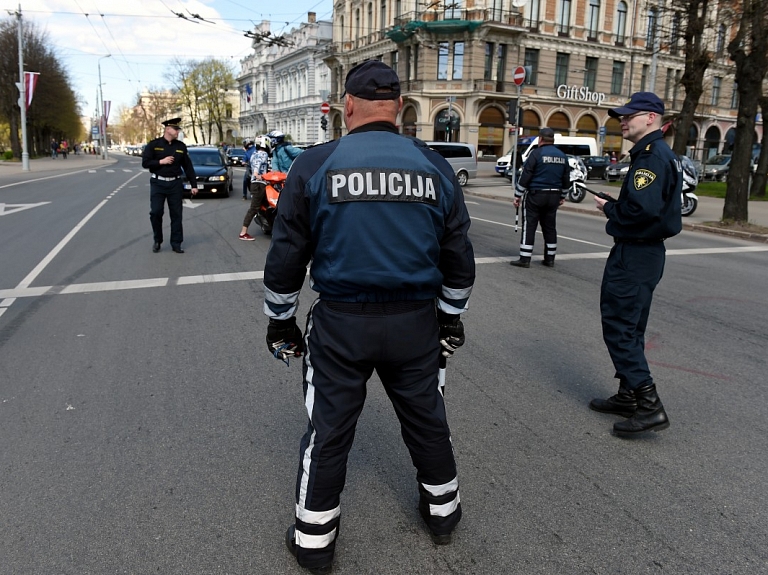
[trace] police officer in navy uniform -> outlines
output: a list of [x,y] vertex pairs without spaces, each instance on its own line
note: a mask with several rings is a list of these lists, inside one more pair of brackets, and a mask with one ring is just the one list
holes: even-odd
[[541,223],[545,246],[544,258],[542,264],[553,268],[557,245],[556,216],[558,207],[563,204],[570,184],[570,171],[567,155],[554,146],[555,132],[550,128],[544,127],[539,134],[539,145],[529,156],[524,165],[521,176],[516,184],[514,204],[518,208],[522,203],[523,215],[523,227],[521,239],[519,259],[510,262],[513,266],[529,268],[532,254],[537,226]]
[[[373,59],[351,68],[345,82],[344,115],[348,136],[308,149],[294,161],[281,195],[264,273],[265,313],[270,317],[266,344],[278,356],[300,355],[304,349],[303,386],[309,425],[301,442],[296,490],[295,522],[286,532],[286,544],[300,565],[317,573],[330,572],[339,528],[341,491],[344,487],[347,459],[366,394],[366,384],[375,369],[399,417],[402,435],[415,466],[420,498],[419,511],[435,544],[448,544],[461,515],[457,472],[439,379],[441,353],[448,358],[465,340],[460,314],[466,310],[475,277],[474,254],[468,235],[470,221],[460,186],[450,165],[421,141],[399,135],[395,123],[402,104],[399,79],[393,69]],[[320,294],[309,310],[304,339],[295,321],[299,294],[310,262],[310,286]]]
[[682,230],[681,208],[682,170],[679,160],[663,139],[661,128],[665,105],[655,94],[648,92],[634,93],[624,106],[610,110],[608,114],[619,120],[623,137],[634,144],[630,152],[631,164],[622,185],[618,201],[608,201],[595,196],[596,207],[607,217],[606,232],[614,238],[614,245],[607,260],[602,281],[600,302],[604,340],[614,365],[619,385],[618,393],[605,400],[593,399],[589,407],[596,411],[624,416],[628,419],[614,424],[615,434],[630,437],[649,430],[659,431],[669,426],[668,417],[659,398],[644,353],[644,338],[654,289],[661,279],[665,263],[665,239],[675,235]]
[[142,167],[151,171],[150,188],[150,218],[154,235],[153,252],[159,252],[163,239],[162,221],[164,212],[164,205],[167,200],[171,224],[171,246],[175,253],[185,253],[181,246],[183,239],[182,214],[183,187],[182,179],[182,168],[191,186],[191,193],[194,197],[198,192],[195,173],[185,144],[177,139],[180,129],[181,118],[174,118],[161,122],[165,128],[163,136],[151,141],[146,145],[142,154]]

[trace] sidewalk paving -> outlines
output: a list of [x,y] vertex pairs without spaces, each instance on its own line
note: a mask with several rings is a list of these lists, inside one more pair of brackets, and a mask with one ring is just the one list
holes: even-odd
[[[764,243],[768,243],[768,234],[761,234],[736,230],[732,230],[706,225],[706,222],[715,222],[721,220],[724,203],[724,199],[699,196],[699,202],[696,211],[690,216],[683,218],[683,228],[687,230],[702,231],[746,239]],[[489,187],[485,188],[472,182],[464,188],[465,194],[511,202],[515,196],[511,185]],[[748,206],[748,219],[749,223],[768,228],[768,201],[751,201]],[[559,208],[566,211],[590,214],[602,217],[601,213],[597,211],[589,193],[584,201],[578,204],[567,201]],[[599,182],[589,181],[588,187],[596,191],[602,191],[617,197],[619,190],[615,187],[606,185]]]
[[118,160],[112,156],[119,152],[110,152],[107,160],[102,160],[101,155],[77,154],[69,153],[66,160],[60,155],[55,160],[49,157],[29,159],[30,169],[28,172],[22,171],[22,163],[19,161],[0,161],[0,176],[25,174],[29,175],[60,170],[73,169],[83,169],[99,167],[110,165]]

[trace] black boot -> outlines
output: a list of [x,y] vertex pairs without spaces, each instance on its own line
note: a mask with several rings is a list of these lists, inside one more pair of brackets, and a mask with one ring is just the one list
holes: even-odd
[[629,418],[633,416],[637,408],[637,402],[634,394],[632,390],[625,386],[623,380],[620,384],[617,394],[606,399],[593,399],[589,405],[590,409],[603,413],[607,413],[614,414]]
[[637,434],[648,431],[660,431],[669,427],[669,421],[666,413],[656,391],[655,385],[651,384],[634,390],[635,397],[637,402],[637,408],[634,415],[625,421],[614,424],[614,431],[617,435],[630,437]]
[[530,257],[524,257],[520,256],[519,260],[512,261],[511,260],[510,265],[518,267],[527,268],[531,267],[530,266]]
[[550,256],[550,257],[545,256],[542,262],[543,265],[547,267],[554,267],[554,256]]

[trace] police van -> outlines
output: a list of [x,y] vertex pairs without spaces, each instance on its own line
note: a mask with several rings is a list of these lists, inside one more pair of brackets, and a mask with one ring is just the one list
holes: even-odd
[[[582,156],[594,156],[598,155],[598,147],[596,138],[563,136],[555,133],[555,146],[568,155],[579,157]],[[518,144],[528,145],[522,155],[522,161],[518,168],[524,163],[531,151],[538,146],[539,138],[520,138]],[[495,169],[498,174],[505,176],[511,160],[511,151],[507,155],[500,157],[497,161]]]

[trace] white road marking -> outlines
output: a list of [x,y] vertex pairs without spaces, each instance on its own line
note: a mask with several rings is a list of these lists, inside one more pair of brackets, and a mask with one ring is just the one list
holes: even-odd
[[[569,237],[558,234],[558,239],[573,241],[579,243],[583,243],[589,245],[606,248],[610,248],[609,245],[592,242],[587,241]],[[512,228],[514,227],[514,225],[475,217],[471,217],[472,220],[474,220]],[[537,230],[536,234],[542,234],[541,230]]]
[[469,201],[465,200],[465,204],[480,205],[480,203],[478,202],[473,201]]
[[114,173],[115,170],[109,169],[107,169],[106,172],[110,173]]
[[41,206],[51,203],[52,202],[38,202],[40,203],[28,204],[10,204],[0,203],[0,216],[2,216]]
[[[16,289],[28,289],[30,285],[56,256],[69,242],[84,225],[108,202],[108,198],[104,199],[71,230],[42,260],[18,285]],[[3,301],[0,301],[0,309],[5,310],[12,302],[7,299],[16,296],[3,297]],[[137,174],[118,187],[112,194],[120,190],[140,174]]]
[[131,173],[133,170],[128,169],[124,169],[121,171]]
[[25,184],[30,183],[63,177],[88,171],[88,172],[92,172],[94,170],[87,170],[78,170],[71,172],[44,177],[27,180],[22,181],[4,185],[0,186],[0,189],[2,189]]
[[[2,305],[11,298],[20,298],[48,296],[105,292],[136,289],[170,287],[228,282],[262,280],[264,275],[263,270],[252,271],[184,276],[177,278],[149,278],[145,279],[72,284],[64,286],[46,286],[32,287],[19,285],[17,288],[0,290],[0,316],[7,307]],[[667,255],[676,256],[768,252],[768,246],[734,246],[736,247],[679,249],[666,251]],[[594,252],[574,254],[557,254],[557,261],[569,261],[607,258],[609,252]],[[476,258],[475,261],[477,265],[488,264],[507,263],[518,256],[507,256]]]

